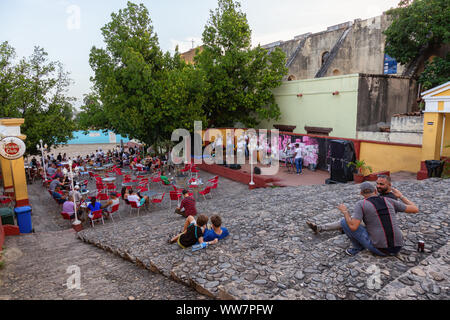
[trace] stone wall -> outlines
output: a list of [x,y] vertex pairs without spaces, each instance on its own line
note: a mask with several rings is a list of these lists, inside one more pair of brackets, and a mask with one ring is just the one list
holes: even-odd
[[[346,29],[350,27],[352,28],[337,52],[337,54],[326,72],[325,76],[342,75],[356,73],[383,74],[385,43],[385,37],[383,33],[388,27],[390,23],[387,15],[383,15],[364,20],[357,19],[353,21],[330,27],[325,31],[313,34],[307,34],[288,41],[283,42],[278,46],[286,53],[288,62],[303,39],[307,38],[303,46],[289,67],[289,75],[294,76],[296,80],[314,78],[322,65],[322,55],[326,52],[330,52]],[[404,67],[398,64],[397,69],[397,75],[402,74]]]
[[379,124],[389,124],[392,116],[395,114],[401,114],[416,111],[418,110],[416,99],[417,97],[417,83],[413,78],[384,75],[376,75],[360,74],[358,89],[358,100],[357,131],[370,131],[379,132]]

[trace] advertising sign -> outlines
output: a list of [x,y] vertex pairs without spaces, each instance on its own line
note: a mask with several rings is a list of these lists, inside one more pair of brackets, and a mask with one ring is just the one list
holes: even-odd
[[15,160],[21,158],[25,152],[26,148],[25,143],[20,139],[16,137],[4,137],[0,142],[0,155],[6,159],[11,160]]

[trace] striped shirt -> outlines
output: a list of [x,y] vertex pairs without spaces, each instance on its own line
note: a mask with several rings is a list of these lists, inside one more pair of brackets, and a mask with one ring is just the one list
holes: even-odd
[[180,209],[185,209],[185,215],[188,216],[194,216],[198,213],[197,212],[195,204],[196,203],[194,198],[190,197],[185,197],[181,202]]

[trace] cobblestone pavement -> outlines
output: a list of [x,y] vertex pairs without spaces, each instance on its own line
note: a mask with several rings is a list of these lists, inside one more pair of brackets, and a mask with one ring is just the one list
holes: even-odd
[[[38,183],[28,185],[30,199],[33,209],[32,221],[36,234],[6,237],[3,254],[5,265],[0,271],[0,300],[29,299],[42,299],[46,300],[61,299],[95,299],[118,300],[129,299],[162,300],[196,300],[209,298],[184,285],[173,281],[159,274],[150,272],[115,255],[79,241],[67,221],[62,219],[59,213],[60,209],[43,187]],[[81,282],[81,289],[67,289],[67,281],[72,274],[67,272],[69,267],[75,265],[80,268]]]
[[[203,299],[207,298],[192,289],[168,279],[160,275],[149,272],[110,253],[106,253],[98,248],[84,244],[76,238],[75,231],[69,230],[38,233],[31,235],[16,237],[7,237],[5,253],[6,266],[0,271],[0,299],[53,300],[67,299],[92,300],[98,299],[108,300],[144,299],[149,300],[182,300]],[[80,273],[80,289],[70,289],[67,284],[68,279],[76,273],[68,269],[71,266],[78,266]],[[70,280],[68,285],[72,286]]]
[[[420,207],[420,214],[397,214],[405,240],[405,246],[397,257],[376,257],[366,251],[354,257],[347,256],[343,251],[350,246],[349,240],[339,232],[329,232],[315,236],[304,223],[307,219],[320,223],[333,222],[343,217],[336,208],[341,201],[351,208],[360,197],[358,187],[354,184],[309,186],[247,190],[245,186],[222,180],[213,199],[198,202],[199,211],[208,215],[219,213],[223,218],[224,224],[230,231],[230,236],[216,245],[194,253],[166,243],[168,236],[179,231],[183,223],[183,218],[174,214],[166,202],[159,211],[154,210],[139,217],[125,217],[123,221],[88,229],[78,234],[80,239],[113,253],[144,267],[191,286],[201,293],[215,298],[234,299],[403,299],[419,297],[423,299],[450,299],[449,285],[450,271],[449,264],[450,180],[432,179],[421,181],[398,181],[393,184]],[[425,240],[425,253],[417,252],[417,240]]]

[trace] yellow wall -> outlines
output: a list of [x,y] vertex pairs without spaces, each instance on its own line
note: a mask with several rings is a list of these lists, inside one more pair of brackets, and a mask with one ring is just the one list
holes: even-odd
[[24,167],[24,160],[22,156],[21,158],[20,158],[16,160],[11,160],[11,164],[13,172],[13,177],[15,197],[16,202],[18,202],[22,200],[28,199],[28,193],[27,188],[26,175]]
[[424,113],[424,127],[423,136],[422,161],[429,160],[440,160],[441,143],[443,122],[443,113]]
[[[445,116],[445,127],[444,132],[443,145],[442,156],[449,157],[450,157],[450,118],[450,113],[446,113]],[[449,147],[445,148],[445,146],[449,146]]]
[[400,171],[406,171],[416,173],[420,170],[421,158],[421,147],[407,146],[391,145],[366,142],[361,142],[359,159],[364,160],[366,164],[372,168],[374,172],[382,171],[386,170],[392,173]]
[[10,163],[10,161],[0,156],[0,166],[2,171],[3,185],[3,186],[6,190],[7,187],[8,189],[13,187],[13,181],[11,168]]

